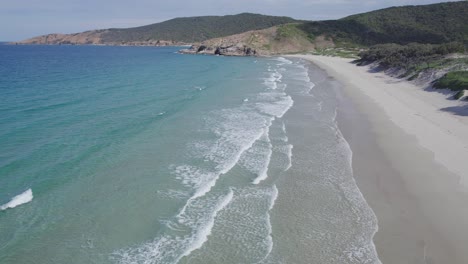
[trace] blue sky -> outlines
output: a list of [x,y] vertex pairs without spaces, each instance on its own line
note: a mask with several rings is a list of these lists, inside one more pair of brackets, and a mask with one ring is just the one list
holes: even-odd
[[317,20],[338,18],[357,13],[393,6],[426,4],[443,2],[439,0],[306,0],[205,0],[166,1],[156,0],[7,0],[0,0],[0,40],[13,41],[50,33],[73,33],[93,29],[115,27],[132,27],[154,23],[177,17],[186,16],[218,15],[233,14],[244,12],[252,12],[265,14],[290,16],[298,19]]

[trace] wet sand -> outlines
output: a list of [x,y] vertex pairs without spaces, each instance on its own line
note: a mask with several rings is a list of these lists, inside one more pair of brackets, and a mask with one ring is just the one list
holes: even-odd
[[463,108],[458,102],[446,101],[442,94],[425,92],[421,88],[408,83],[394,80],[379,73],[371,73],[367,68],[354,66],[346,59],[300,55],[326,70],[328,74],[343,84],[344,89],[340,91],[340,104],[338,116],[338,123],[353,152],[353,168],[354,176],[361,191],[378,218],[379,230],[373,238],[381,263],[428,263],[468,263],[468,195],[466,184],[468,162],[462,162],[468,159],[468,132],[468,117],[441,110],[446,104],[451,109]]

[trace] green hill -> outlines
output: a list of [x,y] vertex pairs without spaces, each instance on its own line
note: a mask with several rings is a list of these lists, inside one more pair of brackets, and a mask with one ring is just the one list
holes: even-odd
[[413,42],[437,44],[456,41],[468,44],[468,1],[461,1],[418,6],[411,6],[395,7],[354,15],[337,20],[320,21],[303,23],[300,28],[312,36],[326,35],[332,39],[338,44],[356,44],[367,46],[378,44],[389,43],[407,44]]
[[247,13],[243,13],[238,15],[216,16],[208,16],[177,18],[159,23],[139,27],[120,29],[117,28],[96,30],[72,34],[51,34],[33,38],[20,42],[22,44],[102,44],[119,45],[123,44],[136,45],[168,45],[198,42],[213,38],[222,37],[242,33],[247,31],[263,29],[286,23],[297,22],[293,19],[288,17],[281,17]]
[[236,15],[175,18],[164,22],[138,27],[122,29],[107,29],[90,31],[73,34],[51,34],[34,38],[20,42],[22,44],[98,44],[121,45],[176,45],[186,43],[194,43],[216,38],[229,36],[255,30],[261,30],[289,23],[295,23],[298,30],[303,32],[306,37],[317,47],[323,46],[323,43],[339,46],[371,46],[377,44],[391,43],[404,44],[413,43],[438,44],[457,41],[468,45],[468,1],[460,1],[418,6],[411,6],[395,7],[354,15],[337,20],[317,21],[312,22],[296,20],[292,18],[246,13]]
[[218,16],[186,17],[187,18],[176,18],[160,23],[140,27],[124,29],[110,29],[107,33],[102,36],[103,40],[108,42],[133,41],[146,41],[152,39],[185,42],[194,42],[241,33],[246,31],[263,29],[282,24],[294,22],[294,19],[287,17],[280,17],[246,13],[236,15]]

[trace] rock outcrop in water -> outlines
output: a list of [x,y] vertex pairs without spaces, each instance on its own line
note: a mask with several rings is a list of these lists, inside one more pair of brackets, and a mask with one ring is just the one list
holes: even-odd
[[223,46],[219,46],[215,47],[213,46],[197,45],[193,45],[189,48],[180,50],[179,52],[185,54],[206,54],[213,55],[236,56],[256,56],[258,51],[240,43],[239,43],[235,45]]

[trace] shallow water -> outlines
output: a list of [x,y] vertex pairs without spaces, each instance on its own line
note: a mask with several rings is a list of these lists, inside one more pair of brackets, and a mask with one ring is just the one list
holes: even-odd
[[0,205],[9,205],[15,196],[31,189],[31,200],[0,211],[0,263],[192,263],[378,263],[371,239],[377,227],[375,216],[359,192],[352,177],[350,149],[336,125],[336,84],[305,61],[280,58],[230,58],[210,56],[188,56],[176,54],[175,48],[66,46],[0,46],[0,83]]

